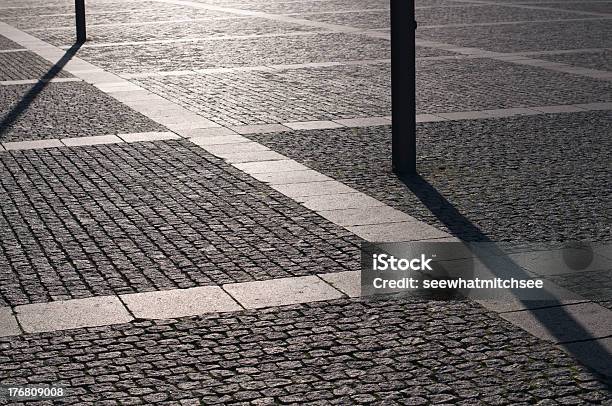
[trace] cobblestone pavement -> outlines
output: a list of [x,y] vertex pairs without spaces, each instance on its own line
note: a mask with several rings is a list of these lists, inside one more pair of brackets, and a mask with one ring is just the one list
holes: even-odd
[[[612,231],[609,220],[609,200],[606,191],[612,188],[609,163],[606,157],[612,145],[607,132],[611,116],[609,112],[530,116],[514,118],[419,124],[420,174],[433,189],[429,195],[417,196],[390,172],[390,127],[384,126],[361,129],[342,129],[254,135],[249,136],[255,140],[435,226],[448,229],[462,239],[475,240],[481,239],[466,222],[474,223],[486,236],[495,241],[567,241],[573,238],[594,241],[612,241]],[[518,143],[515,134],[530,134]],[[456,208],[465,218],[454,216],[451,207]],[[472,159],[475,153],[479,154],[479,160]],[[571,149],[562,147],[572,145]]]
[[[223,125],[257,124],[317,120],[331,120],[358,117],[390,115],[390,63],[375,64],[294,69],[271,72],[239,72],[135,79],[136,83],[154,92],[179,103],[187,108]],[[483,59],[423,61],[417,62],[417,113],[431,113],[581,103],[592,101],[607,101],[612,90],[612,84],[586,78],[574,78],[568,83],[571,75]]]
[[141,321],[118,326],[75,330],[63,334],[51,333],[0,340],[3,355],[0,359],[0,370],[5,376],[5,384],[60,383],[69,387],[67,403],[194,404],[404,404],[411,405],[444,404],[472,405],[583,404],[610,404],[612,398],[606,385],[558,349],[516,329],[508,323],[468,302],[420,302],[390,299],[386,300],[342,300],[259,311],[160,321]]
[[[74,3],[70,0],[0,0],[0,385],[59,384],[69,389],[63,404],[305,404],[612,405],[612,375],[598,372],[612,348],[608,311],[612,311],[610,269],[549,276],[558,285],[582,295],[587,302],[554,307],[557,314],[587,307],[586,323],[598,324],[597,334],[586,328],[579,339],[562,341],[533,309],[495,309],[470,301],[441,301],[401,298],[356,298],[330,281],[359,271],[359,245],[367,236],[329,214],[346,210],[360,221],[392,213],[400,224],[447,232],[467,240],[559,243],[580,238],[600,244],[612,243],[610,154],[612,14],[611,1],[495,0],[416,0],[417,111],[424,122],[418,124],[420,183],[405,185],[390,172],[390,61],[388,0],[86,0],[89,39],[69,62],[69,49],[74,43]],[[119,295],[188,292],[204,287],[222,292],[238,311],[143,319]],[[129,317],[84,328],[27,329],[23,321],[24,308],[60,306],[115,298]],[[224,283],[295,280],[305,276],[334,291],[322,302],[304,303],[278,289],[266,293],[286,305],[253,310]],[[544,335],[518,319],[539,316]]]
[[359,240],[347,231],[321,218],[186,141],[165,142],[8,152],[2,153],[1,170],[7,175],[0,180],[2,227],[7,236],[0,244],[0,304],[10,305],[102,295],[188,287],[352,270],[359,267]]
[[[0,86],[0,108],[4,113],[4,119],[13,118],[8,125],[4,125],[0,131],[0,142],[54,138],[92,136],[109,134],[160,131],[163,127],[101,92],[93,86],[84,82],[50,83],[39,87],[41,91],[31,92],[33,85],[24,85]],[[28,66],[34,66],[30,69],[36,69],[37,60],[33,60]],[[12,62],[19,61],[12,58]]]

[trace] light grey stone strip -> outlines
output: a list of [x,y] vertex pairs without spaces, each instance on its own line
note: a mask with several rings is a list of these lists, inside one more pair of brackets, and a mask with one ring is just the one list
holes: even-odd
[[224,290],[228,292],[232,297],[248,309],[255,309],[259,308],[270,307],[337,299],[344,297],[343,293],[334,288],[317,276],[305,276],[303,277],[294,277],[223,285]]
[[118,134],[79,137],[56,139],[30,140],[26,141],[6,142],[1,144],[1,150],[11,151],[18,150],[25,150],[40,149],[64,147],[85,146],[109,144],[141,142],[165,140],[183,138],[173,132],[146,132],[142,133]]
[[336,299],[354,294],[338,282],[339,290],[316,275],[312,276],[293,277],[261,281],[226,284],[222,286],[207,286],[184,289],[176,289],[129,294],[104,296],[20,305],[13,308],[5,307],[0,308],[0,337],[92,327],[128,323],[136,318],[151,319],[162,319],[184,317],[212,313],[240,311],[244,309],[254,309]]
[[125,305],[136,318],[155,319],[160,319],[182,317],[197,315],[206,313],[229,312],[242,310],[243,308],[218,286],[206,286],[186,289],[178,289],[121,295],[120,298]]
[[[202,37],[194,37],[171,39],[148,40],[140,41],[109,42],[84,44],[81,48],[94,48],[115,47],[137,45],[169,44],[210,41],[218,41],[237,40],[257,38],[295,37],[306,36],[311,36],[323,33],[345,32],[344,31],[328,30],[320,31],[306,31],[275,33],[259,34],[237,35],[210,36]],[[72,45],[62,45],[60,49],[68,49]],[[162,0],[153,0],[157,2]]]
[[[88,24],[86,28],[110,28],[115,27],[138,26],[144,26],[153,25],[157,26],[161,24],[173,24],[206,21],[230,20],[243,19],[247,17],[235,16],[229,17],[214,17],[190,19],[180,19],[157,21],[139,21],[118,23]],[[26,31],[30,33],[54,31],[74,31],[75,27],[73,26],[57,26],[59,27],[41,28],[25,28]],[[68,16],[74,16],[74,12],[73,14],[42,15],[39,17]],[[100,13],[92,13],[88,12],[87,14],[89,15],[102,14]]]
[[[279,71],[291,69],[303,69],[327,67],[357,65],[390,64],[390,59],[370,59],[368,60],[361,60],[339,61],[273,65],[257,66],[248,66],[186,70],[143,72],[135,73],[119,73],[118,75],[125,79],[138,79],[152,77],[181,76],[208,74],[231,73],[253,71]],[[500,61],[519,60],[526,60],[528,56],[549,55],[569,54],[578,53],[594,53],[612,50],[608,48],[593,48],[562,50],[536,51],[532,51],[512,53],[495,53],[484,51],[487,53],[473,53],[473,52],[474,48],[470,48],[472,53],[440,56],[417,57],[415,61],[437,61],[467,59],[489,58],[493,56]],[[417,45],[428,47],[436,47],[431,41],[418,40]],[[456,47],[448,44],[440,44],[450,49],[456,49]]]
[[492,59],[500,60],[506,62],[522,65],[526,65],[564,73],[566,73],[602,80],[612,81],[612,72],[574,66],[562,63],[555,62],[539,59],[525,57],[514,59],[510,59],[504,56],[498,57],[493,56]]
[[23,52],[27,52],[28,50],[24,48],[17,48],[19,49],[14,49],[0,50],[0,53],[10,53]]
[[478,0],[454,0],[452,1],[460,2],[480,4],[489,5],[502,6],[527,9],[535,10],[558,11],[563,11],[570,12],[575,14],[590,15],[595,16],[608,17],[612,14],[595,12],[576,10],[560,10],[559,8],[549,7],[539,5],[535,4],[530,4],[507,2],[501,3],[492,1]]
[[[159,105],[152,102],[142,102],[139,97],[146,98],[150,96],[146,90],[122,92],[123,102],[129,106],[171,129],[170,131],[91,136],[69,138],[6,142],[0,144],[0,150],[21,150],[51,148],[66,146],[83,146],[104,144],[141,142],[188,138],[199,145],[211,150],[210,152],[234,163],[241,163],[262,161],[285,160],[283,156],[266,149],[229,149],[223,152],[214,146],[226,144],[238,144],[249,145],[255,143],[239,135],[282,132],[296,130],[330,129],[346,127],[356,128],[391,124],[391,117],[367,117],[329,121],[301,122],[239,126],[228,128],[223,127],[190,111],[186,113],[174,104],[163,99]],[[567,105],[540,106],[525,108],[512,108],[429,114],[416,114],[417,123],[498,118],[515,116],[612,110],[612,102],[596,102],[591,103]]]
[[481,58],[489,58],[505,62],[523,65],[528,65],[554,71],[573,74],[596,79],[605,80],[612,80],[611,72],[598,70],[572,66],[565,64],[527,57],[526,54],[534,55],[542,52],[516,53],[508,53],[494,52],[472,47],[458,47],[454,45],[426,40],[418,40],[416,45],[440,49],[472,57]]
[[[261,66],[250,66],[219,68],[214,68],[190,70],[164,71],[131,73],[120,73],[119,76],[125,79],[136,79],[152,77],[180,76],[213,74],[255,71],[279,71],[293,69],[301,69],[316,68],[338,66],[382,64],[389,64],[391,59],[373,59],[371,60],[363,60],[343,61],[325,62],[290,64],[285,64]],[[456,59],[456,56],[445,56],[443,57],[436,57],[416,58],[419,60],[437,60]]]
[[22,85],[25,84],[36,84],[40,82],[45,83],[55,83],[76,82],[80,82],[83,80],[79,78],[53,78],[51,79],[32,79],[18,80],[0,81],[0,86]]
[[531,24],[562,22],[575,22],[580,21],[603,20],[612,18],[612,15],[608,16],[585,17],[581,18],[555,19],[522,20],[490,22],[474,23],[463,23],[443,24],[423,25],[419,25],[419,28],[431,29],[442,28],[450,28],[473,27],[502,26],[512,25]]
[[187,0],[154,0],[162,3],[188,6],[201,9],[205,9],[230,13],[247,16],[260,17],[278,21],[297,24],[339,32],[351,32],[362,31],[362,29],[348,26],[321,22],[307,20],[305,19],[278,14],[269,13],[258,11],[241,9],[232,7],[227,7],[201,3]]
[[102,326],[130,322],[132,318],[117,296],[103,296],[90,298],[21,305],[14,308],[15,313],[25,333],[36,333],[79,328],[84,327]]

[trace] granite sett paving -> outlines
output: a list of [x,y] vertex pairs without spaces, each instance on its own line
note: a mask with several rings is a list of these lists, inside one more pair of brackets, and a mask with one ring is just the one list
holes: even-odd
[[253,401],[257,404],[419,404],[448,403],[460,405],[519,404],[609,404],[612,399],[609,384],[579,365],[563,351],[516,328],[475,304],[467,302],[425,302],[398,298],[385,300],[345,299],[262,310],[215,314],[177,319],[132,322],[127,324],[80,329],[59,333],[46,333],[0,338],[0,366],[4,384],[51,383],[67,385],[69,395],[61,400],[70,404],[152,403],[171,404],[242,404]]
[[165,141],[1,152],[0,170],[7,175],[0,179],[1,221],[6,237],[0,241],[0,300],[4,306],[65,299],[212,285],[353,270],[359,266],[359,240],[346,230],[327,221],[185,140]]

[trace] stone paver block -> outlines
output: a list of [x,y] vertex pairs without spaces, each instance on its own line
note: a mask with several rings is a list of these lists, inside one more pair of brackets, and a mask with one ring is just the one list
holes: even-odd
[[370,208],[357,208],[338,210],[319,211],[318,214],[336,224],[343,226],[350,226],[376,224],[398,222],[412,221],[415,219],[405,213],[388,206],[381,206],[373,210]]
[[364,127],[369,126],[388,125],[392,122],[385,117],[363,117],[365,118],[341,119],[335,120],[333,121],[344,126],[351,127]]
[[288,184],[305,183],[325,181],[329,181],[333,179],[316,171],[308,169],[308,170],[289,171],[274,173],[262,173],[252,174],[251,176],[260,181],[274,185]]
[[342,183],[332,180],[329,181],[304,183],[299,183],[279,185],[272,185],[274,189],[287,196],[293,198],[297,197],[312,196],[331,195],[351,193],[356,193],[356,190]]
[[318,196],[300,197],[295,199],[309,209],[316,211],[320,211],[344,209],[357,208],[369,208],[385,206],[385,204],[376,199],[362,193],[356,192],[358,193],[350,193]]
[[256,162],[278,160],[283,160],[287,159],[287,157],[276,152],[269,150],[264,151],[242,152],[232,154],[228,153],[216,154],[218,156],[225,159],[228,162],[233,164],[237,163]]
[[26,333],[33,333],[71,329],[85,327],[102,326],[129,322],[132,318],[117,296],[102,296],[99,297],[23,305],[15,307],[15,312],[20,323]]
[[269,133],[289,131],[292,129],[280,124],[258,124],[256,125],[247,125],[231,127],[231,131],[232,130],[239,134],[246,134]]
[[431,238],[440,238],[447,237],[448,234],[440,230],[425,223],[416,220],[407,222],[355,226],[347,227],[347,229],[363,239],[373,242],[390,242],[419,241]]
[[333,121],[319,120],[317,121],[295,122],[282,123],[287,127],[294,130],[310,130],[327,129],[340,128],[345,126]]
[[598,110],[612,110],[612,102],[602,102],[598,103],[593,103],[577,104],[573,105],[584,110],[591,110],[589,111]]
[[270,151],[270,149],[263,145],[256,142],[245,142],[243,143],[233,144],[229,144],[211,145],[206,147],[207,151],[213,154],[221,156],[223,154],[232,154],[249,152],[253,152]]
[[531,109],[539,111],[543,113],[564,113],[581,112],[585,110],[575,105],[557,105],[553,106],[544,106],[532,107]]
[[138,133],[122,134],[117,135],[126,142],[130,143],[131,142],[157,141],[162,140],[180,139],[180,136],[172,132],[146,132],[142,133]]
[[359,271],[346,271],[335,273],[323,274],[317,275],[337,289],[350,297],[359,297],[361,294],[361,276]]
[[490,118],[490,116],[485,113],[481,111],[465,111],[463,112],[441,113],[435,113],[439,116],[448,120],[464,120],[481,119]]
[[447,119],[437,115],[431,114],[417,114],[416,117],[416,121],[417,123],[424,122],[433,122],[446,121]]
[[264,173],[270,173],[288,171],[305,170],[309,168],[293,160],[286,159],[284,160],[255,162],[244,163],[233,165],[243,171],[249,174]]
[[97,83],[93,85],[104,92],[114,92],[131,91],[142,90],[139,86],[127,81],[123,80],[122,81]]
[[332,287],[316,276],[284,278],[261,281],[230,284],[224,285],[223,288],[236,300],[247,309],[269,307],[336,299],[343,297],[342,293]]
[[220,125],[210,120],[203,117],[186,117],[174,116],[172,117],[161,117],[163,118],[155,117],[157,118],[149,117],[154,120],[174,131],[183,130],[187,129],[188,130],[192,129],[221,127]]
[[67,146],[85,146],[94,145],[107,144],[122,143],[123,141],[118,136],[114,135],[103,135],[99,136],[81,137],[71,138],[67,138],[61,139],[62,143]]
[[482,110],[482,112],[492,117],[509,117],[517,115],[530,115],[541,114],[537,111],[529,108],[508,108],[506,109],[492,109]]
[[19,335],[21,331],[13,314],[11,308],[5,307],[0,308],[0,337]]
[[235,131],[222,127],[212,127],[208,128],[204,128],[182,129],[174,130],[183,137],[187,138],[198,137],[215,137],[233,135],[238,135]]
[[559,343],[607,337],[612,335],[612,311],[594,303],[582,303],[571,305],[507,313],[501,313],[502,317],[532,334],[546,340]]
[[139,102],[147,102],[151,100],[160,97],[147,90],[139,89],[140,90],[126,91],[112,92],[108,92],[107,94],[118,100],[128,104]]
[[198,136],[189,138],[189,140],[195,144],[200,146],[206,149],[209,146],[214,145],[233,144],[253,142],[247,138],[243,137],[239,135],[222,135],[220,136]]
[[231,297],[218,286],[206,286],[186,289],[178,289],[130,294],[120,296],[127,307],[137,318],[159,319],[183,317],[215,312],[220,312],[237,311],[242,309]]
[[[79,78],[89,83],[96,85],[108,84],[120,82],[122,79],[115,75],[111,73],[100,70],[101,71],[90,71],[78,72],[77,75]],[[119,92],[123,92],[120,87],[119,89],[111,91]],[[131,89],[131,91],[138,91],[138,89]]]
[[38,149],[47,148],[62,147],[63,145],[61,141],[57,139],[49,139],[47,140],[38,140],[24,141],[3,143],[4,148],[7,150],[17,150]]

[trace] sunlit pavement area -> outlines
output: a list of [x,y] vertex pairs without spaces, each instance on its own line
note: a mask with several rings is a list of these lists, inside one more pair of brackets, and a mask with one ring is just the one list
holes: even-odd
[[[56,385],[65,388],[65,397],[28,400],[27,404],[307,404],[612,405],[612,233],[611,222],[612,0],[416,0],[416,87],[419,179],[400,181],[391,171],[391,113],[389,0],[86,0],[88,41],[75,46],[74,2],[61,0],[0,0],[0,386]],[[453,241],[546,244],[545,256],[575,240],[588,241],[589,261],[575,273],[546,270],[546,278],[582,297],[551,306],[403,297],[359,297],[360,245],[366,241]],[[526,267],[525,271],[542,276],[541,269]]]

